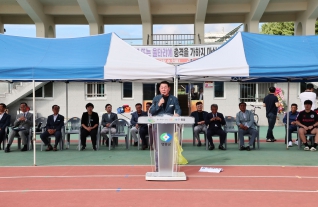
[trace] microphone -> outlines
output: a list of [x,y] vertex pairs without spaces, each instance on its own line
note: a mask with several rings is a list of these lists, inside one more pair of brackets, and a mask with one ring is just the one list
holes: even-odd
[[[164,98],[164,96],[165,95],[161,94],[162,98]],[[163,103],[159,106],[163,106],[164,103]]]

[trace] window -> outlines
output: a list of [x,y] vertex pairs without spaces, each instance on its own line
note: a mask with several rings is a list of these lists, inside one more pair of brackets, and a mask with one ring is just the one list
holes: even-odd
[[143,84],[143,100],[152,100],[154,98],[155,94],[155,84]]
[[214,97],[217,98],[223,98],[224,96],[224,82],[220,82],[216,81],[215,83],[214,81]]
[[85,83],[86,87],[85,92],[86,90],[86,95],[85,93],[86,98],[90,99],[91,98],[106,98],[106,88],[105,83]]
[[306,89],[306,87],[307,83],[305,82],[301,82],[300,85],[300,93],[304,92]]
[[262,103],[265,96],[269,94],[268,90],[270,86],[274,86],[276,84],[272,83],[241,83],[240,86],[240,101],[249,102],[257,102]]
[[[35,91],[35,97],[38,98],[53,98],[53,82],[50,82],[46,84],[40,88]],[[33,97],[33,93],[32,93],[27,96],[28,98],[32,98]]]
[[133,86],[132,82],[125,82],[123,83],[122,84],[122,92],[123,98],[133,98]]

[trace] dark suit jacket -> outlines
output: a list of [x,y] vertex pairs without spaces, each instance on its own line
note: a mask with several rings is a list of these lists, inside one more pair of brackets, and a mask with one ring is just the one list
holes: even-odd
[[[99,117],[97,113],[96,112],[92,112],[91,118],[90,122],[91,120],[91,126],[92,128],[95,124],[99,125]],[[84,112],[82,116],[81,123],[81,124],[85,124],[83,125],[88,126],[89,119],[88,112]]]
[[177,115],[178,113],[180,117],[181,115],[181,109],[178,100],[175,96],[169,95],[168,101],[166,105],[166,107],[164,110],[163,106],[158,106],[158,104],[160,100],[162,97],[162,95],[158,95],[155,97],[154,98],[152,102],[152,105],[150,109],[150,113],[153,115],[167,114],[171,114],[173,115],[175,110],[175,112]]
[[64,116],[63,116],[59,114],[58,115],[54,123],[54,116],[52,115],[48,116],[47,121],[46,127],[47,131],[49,129],[55,129],[57,131],[61,131],[61,129],[64,125]]
[[10,126],[10,122],[11,116],[9,114],[5,113],[4,112],[2,119],[0,121],[0,126],[1,130],[6,130],[4,129],[8,126]]
[[[197,123],[199,122],[199,118],[198,111],[193,111],[195,112],[192,112],[190,116],[194,117],[195,119],[195,121],[194,126],[195,126],[199,125]],[[204,111],[202,111],[203,115],[203,119],[205,122],[206,115],[207,117],[208,112]]]
[[[132,113],[132,116],[131,121],[130,121],[132,126],[136,126],[137,123],[138,125],[138,116],[137,111],[136,111]],[[142,111],[140,116],[148,116],[147,113],[147,112]],[[140,123],[140,126],[146,126],[146,124],[141,125]]]
[[221,128],[221,125],[225,125],[226,123],[224,117],[222,113],[217,112],[217,117],[220,117],[221,119],[221,121],[217,120],[219,121],[211,121],[209,120],[213,118],[212,112],[210,113],[208,113],[205,120],[205,124],[209,126],[209,129],[214,130],[212,129],[217,129]]
[[106,124],[111,123],[116,120],[118,119],[118,118],[117,114],[113,113],[110,114],[110,118],[108,118],[108,113],[104,113],[106,114],[103,114],[102,119],[102,123],[101,123],[104,128],[106,125]]

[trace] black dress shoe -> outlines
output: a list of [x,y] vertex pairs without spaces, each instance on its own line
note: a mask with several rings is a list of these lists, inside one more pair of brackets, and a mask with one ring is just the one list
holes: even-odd
[[20,150],[23,151],[27,151],[27,145],[24,145],[22,149]]
[[275,142],[278,141],[274,138],[275,139],[271,139]]
[[251,150],[249,145],[248,147],[247,145],[246,150],[249,151]]
[[53,150],[53,148],[50,144],[45,151],[49,151]]
[[213,144],[209,146],[209,150],[214,150],[215,148],[214,144]]
[[93,150],[96,151],[97,151],[96,147],[93,147]]
[[10,149],[11,148],[6,147],[5,149],[5,153],[7,153],[11,152]]
[[242,150],[246,150],[246,147],[245,146],[241,146],[240,148],[241,152]]
[[198,142],[197,146],[200,147],[202,145],[201,142]]
[[81,147],[81,151],[85,150],[85,148],[87,147],[83,146]]
[[222,150],[226,150],[226,149],[223,145],[219,145],[218,149]]
[[132,146],[138,146],[138,142],[134,142],[134,145]]

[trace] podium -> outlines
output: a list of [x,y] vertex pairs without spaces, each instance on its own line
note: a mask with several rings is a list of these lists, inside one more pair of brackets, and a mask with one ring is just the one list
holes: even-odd
[[[154,158],[155,168],[154,172],[146,172],[146,180],[186,180],[186,176],[184,172],[178,172],[178,155],[176,145],[177,143],[182,141],[182,128],[184,124],[194,124],[194,117],[176,117],[168,115],[157,115],[159,116],[145,117],[138,117],[138,123],[143,124],[148,124],[149,134],[151,133],[153,138],[154,150]],[[180,138],[176,143],[175,139],[176,134]]]

